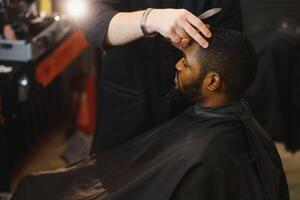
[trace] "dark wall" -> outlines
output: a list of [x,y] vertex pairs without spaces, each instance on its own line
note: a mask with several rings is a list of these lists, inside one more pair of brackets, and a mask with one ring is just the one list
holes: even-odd
[[252,31],[256,31],[262,28],[266,29],[277,28],[283,20],[289,19],[289,23],[300,23],[300,0],[242,0],[241,2],[243,13],[245,31],[247,32]]

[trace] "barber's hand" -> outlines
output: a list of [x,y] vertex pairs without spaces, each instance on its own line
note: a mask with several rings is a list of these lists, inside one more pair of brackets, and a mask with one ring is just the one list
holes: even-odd
[[[190,40],[190,36],[188,39],[183,39],[178,43],[176,43],[172,42],[172,45],[177,48],[181,50],[183,50],[183,48],[185,48],[189,43],[191,39]],[[207,27],[208,28],[210,29],[210,25],[209,24],[205,24]]]
[[201,32],[205,37],[209,38],[211,37],[211,33],[209,29],[199,18],[188,11],[184,9],[153,9],[149,14],[146,23],[147,30],[150,32],[158,32],[165,37],[170,39],[173,45],[179,48],[183,48],[187,46],[191,37],[197,42],[204,48],[207,48],[209,44],[205,39],[199,32]]

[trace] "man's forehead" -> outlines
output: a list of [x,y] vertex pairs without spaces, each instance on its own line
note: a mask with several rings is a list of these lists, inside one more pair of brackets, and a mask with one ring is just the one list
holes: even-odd
[[183,53],[184,57],[187,57],[194,56],[195,52],[196,52],[197,48],[198,45],[194,42],[191,42],[187,47],[183,49]]

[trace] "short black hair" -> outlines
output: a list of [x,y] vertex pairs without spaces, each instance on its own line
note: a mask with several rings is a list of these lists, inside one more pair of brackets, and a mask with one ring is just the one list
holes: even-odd
[[234,98],[241,98],[244,94],[246,90],[251,84],[254,81],[257,68],[257,59],[254,47],[248,39],[240,32],[232,30],[227,29],[215,28],[211,28],[212,34],[212,38],[208,40],[209,42],[209,46],[206,50],[199,46],[198,45],[197,58],[201,66],[201,71],[199,79],[203,79],[203,78],[209,71],[213,71],[219,73],[224,80],[226,87],[226,92],[229,97]]

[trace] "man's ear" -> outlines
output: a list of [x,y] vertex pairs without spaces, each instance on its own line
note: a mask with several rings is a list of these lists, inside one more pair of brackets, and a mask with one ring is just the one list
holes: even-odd
[[211,71],[212,72],[208,72],[207,76],[206,74],[207,84],[207,89],[210,91],[214,91],[218,90],[221,86],[222,80],[222,78],[219,73],[218,73]]

